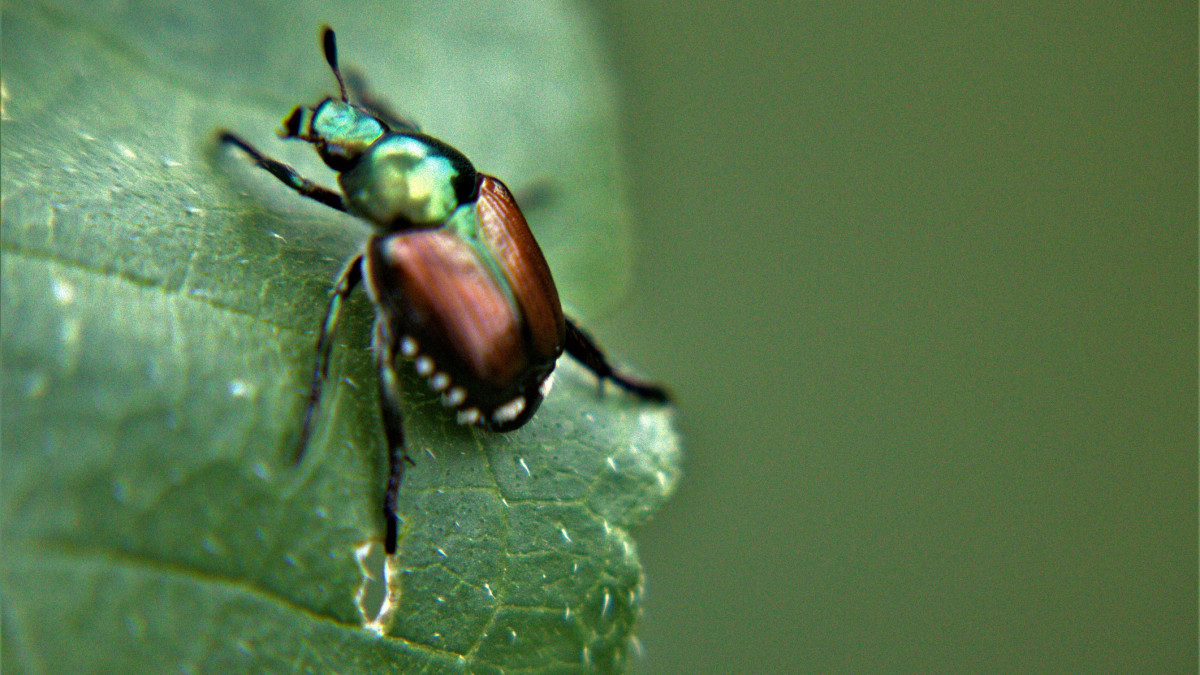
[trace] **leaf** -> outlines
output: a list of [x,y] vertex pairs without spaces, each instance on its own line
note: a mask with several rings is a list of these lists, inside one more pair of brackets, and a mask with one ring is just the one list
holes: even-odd
[[593,310],[622,285],[629,251],[616,157],[612,89],[586,19],[536,3],[455,8],[382,5],[323,13],[305,4],[181,3],[90,7],[12,2],[4,7],[0,270],[3,476],[2,655],[5,672],[469,671],[476,672],[619,670],[641,602],[642,572],[628,531],[668,497],[679,477],[679,448],[669,411],[611,391],[597,397],[594,377],[563,358],[553,391],[532,423],[508,435],[458,428],[414,379],[406,380],[406,429],[415,461],[401,492],[402,534],[395,619],[382,637],[367,628],[382,597],[378,546],[385,465],[369,349],[370,304],[360,295],[350,302],[315,440],[299,467],[290,461],[328,284],[368,231],[364,224],[304,200],[213,142],[217,127],[230,127],[320,182],[333,183],[307,146],[279,142],[271,133],[293,104],[312,104],[334,90],[315,37],[322,21],[338,28],[343,64],[359,66],[375,91],[517,189],[551,178],[559,197],[530,217],[566,299]]

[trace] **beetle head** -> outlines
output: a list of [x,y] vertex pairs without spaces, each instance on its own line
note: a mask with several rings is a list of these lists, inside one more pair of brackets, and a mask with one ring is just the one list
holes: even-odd
[[370,113],[350,103],[332,98],[327,98],[315,107],[297,106],[284,121],[280,135],[285,138],[298,138],[313,144],[321,157],[330,168],[339,172],[347,170],[355,165],[369,146],[388,130],[386,126]]

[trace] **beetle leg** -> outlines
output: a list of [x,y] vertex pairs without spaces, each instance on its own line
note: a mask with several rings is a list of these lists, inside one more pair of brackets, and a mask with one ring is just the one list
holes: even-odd
[[604,380],[610,380],[628,392],[642,399],[661,402],[665,402],[670,398],[665,389],[659,385],[617,373],[608,362],[606,357],[594,340],[571,320],[566,318],[566,332],[565,349],[568,354],[597,376],[602,384]]
[[354,289],[362,279],[362,253],[354,257],[344,268],[337,279],[331,295],[323,323],[320,330],[316,348],[317,358],[313,373],[295,461],[299,462],[310,439],[312,427],[321,397],[323,385],[328,375],[329,362],[335,334],[340,317],[343,301]]
[[319,185],[303,177],[289,165],[264,155],[242,138],[228,131],[222,131],[219,137],[220,142],[235,145],[251,157],[255,164],[269,172],[286,185],[301,195],[343,212],[347,211],[343,198],[340,194]]
[[414,464],[405,449],[399,386],[391,340],[384,317],[380,316],[376,319],[374,335],[374,346],[379,374],[379,382],[381,413],[388,449],[389,473],[383,508],[386,526],[384,548],[387,555],[392,555],[396,552],[399,520],[396,510],[396,503],[406,464]]

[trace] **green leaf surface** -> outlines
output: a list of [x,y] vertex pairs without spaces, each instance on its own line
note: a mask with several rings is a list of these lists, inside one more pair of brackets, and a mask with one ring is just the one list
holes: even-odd
[[367,337],[372,308],[360,294],[349,303],[315,440],[299,467],[290,461],[329,282],[369,231],[363,223],[302,199],[213,140],[217,127],[228,127],[327,186],[334,182],[308,147],[274,138],[279,119],[298,103],[312,104],[335,89],[316,42],[320,23],[338,28],[343,65],[360,68],[374,90],[517,190],[550,179],[557,194],[552,204],[529,214],[568,306],[595,311],[622,289],[629,247],[614,138],[613,88],[591,25],[578,9],[533,2],[476,6],[394,3],[331,10],[314,3],[129,3],[86,5],[65,2],[4,4],[0,192],[3,504],[2,655],[4,672],[563,672],[621,669],[640,607],[642,574],[629,531],[670,495],[679,476],[679,448],[669,409],[641,403],[612,390],[598,397],[593,376],[564,358],[555,387],[532,423],[503,436],[458,427],[414,379],[406,379],[405,426],[416,465],[405,476],[395,618],[382,636],[368,627],[381,601],[380,506],[386,466]]

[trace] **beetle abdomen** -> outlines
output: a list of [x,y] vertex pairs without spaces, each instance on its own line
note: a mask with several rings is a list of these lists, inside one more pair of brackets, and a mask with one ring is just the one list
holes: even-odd
[[[450,233],[440,230],[427,230],[396,236],[373,238],[368,257],[368,277],[381,292],[379,301],[384,304],[398,332],[417,341],[422,355],[435,360],[438,372],[447,372],[456,384],[469,385],[477,396],[489,391],[504,391],[528,364],[523,346],[521,319],[501,289],[467,243]],[[413,356],[411,347],[403,350]]]
[[442,396],[443,404],[457,409],[459,422],[481,424],[493,430],[511,430],[523,425],[537,409],[544,394],[540,388],[552,371],[565,342],[565,324],[556,289],[545,260],[511,194],[499,180],[482,174],[473,213],[466,214],[475,227],[449,222],[441,228],[374,236],[367,246],[365,275],[380,317],[392,330],[391,352],[412,359],[417,372]]

